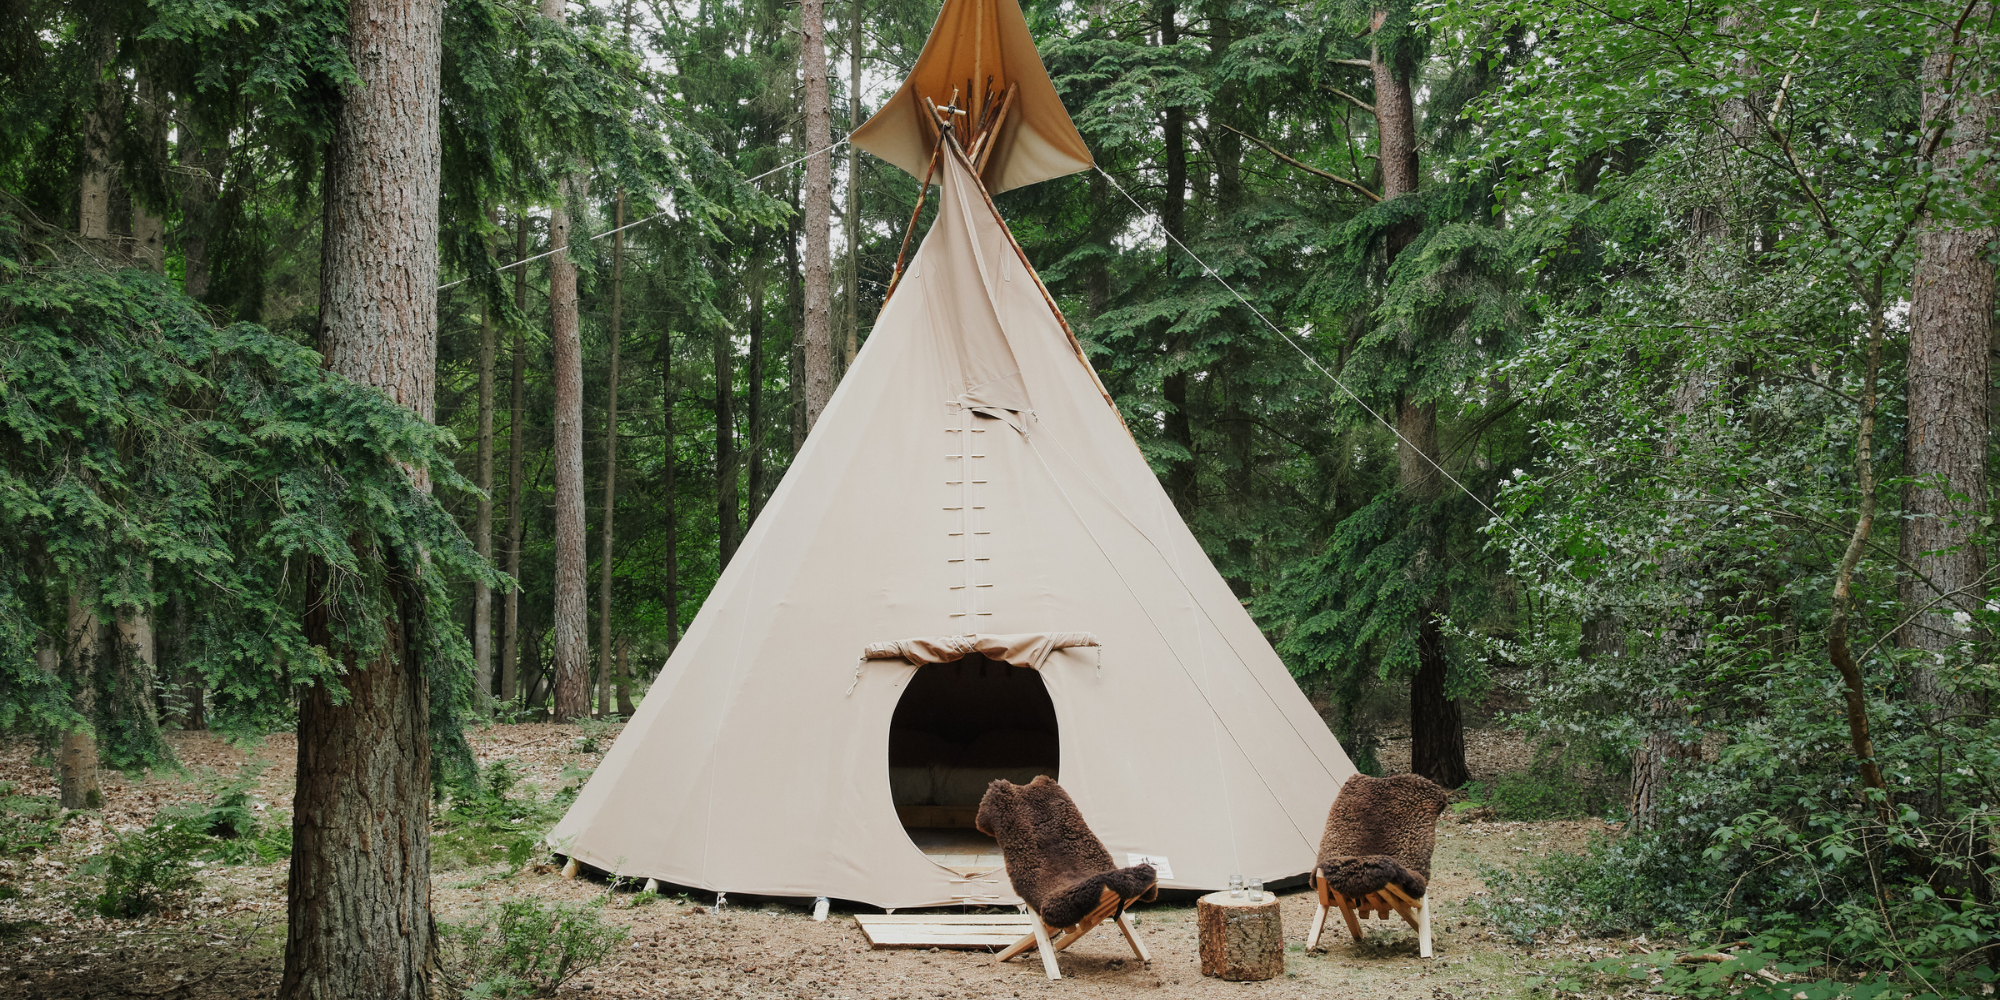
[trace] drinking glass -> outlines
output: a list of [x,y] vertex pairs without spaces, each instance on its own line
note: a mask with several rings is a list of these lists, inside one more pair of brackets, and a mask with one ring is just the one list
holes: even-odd
[[1263,902],[1265,898],[1261,877],[1251,877],[1247,884],[1250,902]]
[[1231,898],[1242,898],[1244,895],[1245,883],[1244,878],[1240,875],[1232,875],[1229,880],[1229,890]]

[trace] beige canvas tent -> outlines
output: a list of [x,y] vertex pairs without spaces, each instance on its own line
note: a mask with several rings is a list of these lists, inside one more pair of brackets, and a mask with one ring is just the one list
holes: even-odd
[[[1310,868],[1327,808],[1353,767],[1173,508],[955,140],[936,158],[940,213],[822,418],[627,727],[550,838],[561,853],[608,872],[716,891],[856,900],[887,907],[1015,902],[993,846],[970,828],[977,801],[990,779],[1056,775],[1122,865],[1132,853],[1154,858],[1167,888],[1215,889],[1237,874],[1275,880]],[[963,7],[981,6],[1001,37],[1027,37],[1014,0],[949,0],[938,30],[967,20]],[[991,123],[1004,93],[994,87],[962,117]],[[1022,116],[1050,133],[1076,135],[1070,123]],[[988,177],[1012,169],[1001,146],[985,163]]]

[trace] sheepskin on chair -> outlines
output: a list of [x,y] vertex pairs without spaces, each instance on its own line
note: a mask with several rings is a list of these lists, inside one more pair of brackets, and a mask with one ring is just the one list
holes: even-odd
[[1318,854],[1319,871],[1331,888],[1353,900],[1365,897],[1392,883],[1414,900],[1425,896],[1436,834],[1436,821],[1449,799],[1445,789],[1421,776],[1410,773],[1378,778],[1356,773],[1343,785],[1330,811]]
[[1053,780],[1042,774],[1023,787],[1002,779],[990,783],[978,810],[975,828],[999,841],[1010,882],[1016,894],[1052,929],[1075,925],[1099,905],[1102,889],[1108,887],[1127,905],[1157,898],[1157,873],[1151,864],[1115,869],[1109,852],[1085,823],[1071,797]]

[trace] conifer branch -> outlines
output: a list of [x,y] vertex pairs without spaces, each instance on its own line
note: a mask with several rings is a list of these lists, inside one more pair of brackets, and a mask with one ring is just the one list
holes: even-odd
[[1323,84],[1323,88],[1340,97],[1345,99],[1361,109],[1373,115],[1377,113],[1374,105],[1363,100],[1356,96],[1338,88]]
[[1217,122],[1222,127],[1254,143],[1284,162],[1297,168],[1345,186],[1374,202],[1381,202],[1381,197],[1358,182],[1306,164],[1280,151],[1265,141],[1226,124]]

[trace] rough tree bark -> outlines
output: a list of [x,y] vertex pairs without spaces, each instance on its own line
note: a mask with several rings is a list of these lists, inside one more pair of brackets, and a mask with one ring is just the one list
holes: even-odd
[[[165,217],[157,208],[162,192],[150,185],[146,191],[131,183],[129,173],[127,186],[131,204],[130,220],[134,244],[134,263],[158,273],[164,273],[166,241]],[[142,68],[135,76],[136,116],[139,123],[139,141],[149,160],[163,174],[168,159],[166,118],[161,93],[152,76]]]
[[[523,536],[524,414],[525,374],[527,351],[525,326],[516,325],[511,352],[511,375],[508,525],[505,571],[518,583],[504,595],[503,627],[499,664],[501,702],[512,702],[516,696],[519,676],[520,634],[520,578]],[[515,262],[527,258],[529,221],[524,213],[516,218]],[[515,304],[517,312],[525,314],[527,293],[527,267],[515,267]]]
[[[607,408],[604,453],[605,471],[602,513],[600,527],[599,622],[599,714],[608,716],[611,712],[611,648],[614,523],[617,471],[618,395],[622,316],[622,299],[624,256],[624,237],[622,232],[613,232],[612,299],[610,326],[610,360],[607,384]],[[614,205],[614,230],[622,229],[624,224],[625,192],[620,188]]]
[[[423,664],[408,653],[408,586],[400,586],[383,653],[361,663],[332,644],[328,607],[315,597],[325,586],[324,569],[308,571],[307,634],[345,662],[345,699],[337,703],[328,685],[315,685],[301,698],[284,972],[278,995],[285,1000],[364,1000],[430,997],[437,961],[429,882],[430,774],[429,691]],[[343,96],[329,153],[321,273],[320,344],[329,369],[380,390],[427,421],[433,419],[440,180],[440,92],[442,0],[349,0],[348,53],[362,80]]]
[[98,757],[93,724],[96,712],[94,676],[101,651],[102,621],[80,595],[73,591],[68,601],[66,635],[59,669],[62,679],[72,690],[72,708],[84,718],[81,724],[60,733],[58,744],[59,805],[66,809],[97,809],[103,804],[98,777]]
[[[1447,609],[1447,595],[1440,588],[1419,612],[1418,639],[1419,666],[1411,682],[1412,770],[1450,789],[1463,784],[1470,777],[1465,763],[1462,718],[1458,703],[1446,695],[1448,671],[1440,622]],[[1415,193],[1420,182],[1412,83],[1413,68],[1404,54],[1383,51],[1378,44],[1371,53],[1383,201]],[[1406,392],[1398,407],[1398,484],[1409,496],[1427,505],[1436,500],[1444,484],[1436,466],[1439,460],[1435,404]],[[1414,220],[1395,227],[1385,240],[1388,259],[1392,264],[1421,230]],[[1373,29],[1380,32],[1389,13],[1378,9],[1372,18]],[[1428,550],[1421,558],[1434,561],[1440,554]]]
[[[553,443],[554,491],[554,573],[552,627],[554,664],[553,717],[558,722],[589,715],[589,690],[586,529],[586,503],[584,493],[582,400],[583,392],[582,350],[578,312],[576,267],[566,249],[572,236],[568,205],[570,198],[581,193],[582,178],[571,172],[558,187],[558,196],[551,210],[549,241],[554,252],[548,265],[554,397]],[[565,23],[565,0],[541,0],[541,15],[559,24]]]
[[[831,331],[831,298],[830,227],[832,184],[831,153],[810,156],[805,162],[804,341],[805,428],[809,434],[830,398],[834,385]],[[801,0],[801,68],[804,86],[804,152],[813,153],[830,145],[830,97],[825,41],[824,0]]]
[[84,165],[80,180],[79,203],[79,233],[85,240],[105,240],[111,237],[111,195],[114,178],[112,157],[113,131],[118,120],[120,82],[110,79],[109,67],[116,53],[116,35],[107,23],[94,27],[96,51],[91,80],[97,91],[84,116],[83,139]]
[[[480,556],[491,561],[493,555],[494,407],[496,335],[490,302],[482,301],[480,323],[481,333],[477,395],[477,483],[482,493],[477,505],[473,543]],[[493,693],[492,591],[485,583],[474,584],[473,649],[475,665],[476,704],[484,713]],[[488,209],[489,220],[497,225],[497,210]]]
[[[1969,624],[1953,617],[1972,613],[1984,597],[1985,556],[1975,537],[1985,508],[1989,419],[1987,404],[1995,298],[1995,266],[1984,250],[2000,233],[1992,227],[1963,224],[1930,207],[1919,221],[1915,239],[1917,257],[1908,315],[1906,474],[1919,481],[1905,488],[1901,552],[1915,572],[1902,577],[1900,599],[1908,614],[1931,608],[1901,630],[1899,644],[1939,656],[1975,638]],[[1923,63],[1922,117],[1929,127],[1946,129],[1933,158],[1935,173],[1953,178],[1992,150],[1986,136],[1996,106],[1967,52],[1954,53],[1948,34]],[[1946,713],[1965,707],[1963,698],[1941,685],[1936,670],[1918,668],[1912,674],[1912,698]]]

